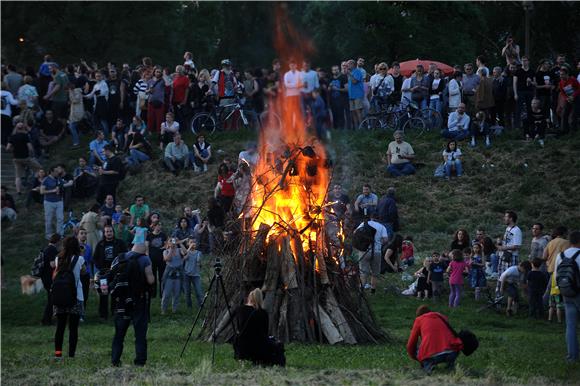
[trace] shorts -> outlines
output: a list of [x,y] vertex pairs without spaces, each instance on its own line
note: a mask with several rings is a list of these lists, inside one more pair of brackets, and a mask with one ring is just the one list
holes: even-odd
[[39,162],[35,159],[30,157],[29,158],[21,159],[13,159],[13,161],[15,168],[15,173],[17,178],[21,178],[25,176],[27,166],[34,170],[35,171],[37,171],[43,167],[38,163]]
[[55,117],[59,119],[67,119],[68,115],[68,109],[67,102],[53,101],[51,103],[51,107],[50,107],[53,112]]
[[551,308],[563,309],[564,305],[562,295],[558,294],[559,295],[550,295],[549,302],[550,309]]
[[349,102],[350,107],[350,111],[353,111],[363,109],[363,102],[362,98],[358,98],[360,99],[350,99]]
[[359,262],[359,268],[361,273],[368,275],[377,276],[380,274],[381,264],[381,254],[376,252],[374,254],[370,251],[364,253],[358,252],[361,254],[361,258]]
[[519,298],[519,293],[517,285],[513,283],[510,283],[507,285],[506,292],[508,296],[508,297],[513,298],[516,302]]

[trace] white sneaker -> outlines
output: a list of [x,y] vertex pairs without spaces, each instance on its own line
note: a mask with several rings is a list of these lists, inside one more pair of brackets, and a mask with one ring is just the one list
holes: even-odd
[[540,138],[538,142],[541,148],[542,147],[543,149],[544,145],[544,140],[541,139]]
[[491,145],[489,138],[486,138],[486,139],[485,143],[486,147],[490,147]]

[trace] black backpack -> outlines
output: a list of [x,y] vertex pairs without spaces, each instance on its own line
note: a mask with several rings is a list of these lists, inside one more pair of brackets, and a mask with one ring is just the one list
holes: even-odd
[[367,223],[369,221],[365,221],[362,227],[358,228],[354,231],[352,243],[353,247],[359,251],[366,252],[369,248],[374,242],[374,238],[376,233],[376,229]]
[[563,251],[560,256],[561,257],[561,261],[557,268],[556,275],[556,283],[562,296],[567,297],[574,297],[580,294],[580,271],[576,262],[576,259],[580,253],[580,251],[578,251],[570,258],[565,257]]
[[118,256],[113,264],[109,273],[109,287],[111,291],[113,306],[117,314],[128,317],[131,317],[137,301],[147,294],[147,286],[144,272],[139,265],[138,261],[142,254],[133,254],[123,253]]
[[58,270],[53,280],[51,291],[53,303],[56,307],[68,308],[73,307],[77,302],[77,288],[76,281],[73,270],[76,265],[78,260],[78,256],[75,256],[67,268]]
[[44,252],[41,248],[40,252],[34,260],[31,270],[31,276],[39,278],[43,275],[45,267],[44,258]]

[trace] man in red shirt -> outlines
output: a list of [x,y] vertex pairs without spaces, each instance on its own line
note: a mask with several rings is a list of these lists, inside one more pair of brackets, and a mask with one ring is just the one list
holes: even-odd
[[[431,312],[427,305],[422,305],[417,308],[416,313],[417,317],[414,322],[413,327],[407,345],[407,350],[408,354],[411,358],[420,362],[423,369],[426,373],[430,375],[435,365],[439,363],[447,363],[448,368],[453,368],[457,357],[459,353],[463,348],[463,344],[461,340],[453,334],[447,324],[447,317],[436,312]],[[417,344],[420,337],[421,342],[417,350]]]
[[177,121],[182,129],[184,127],[185,109],[187,103],[190,83],[189,77],[185,73],[185,68],[181,65],[177,65],[175,71],[176,73],[174,77],[172,82],[173,90],[172,98],[171,102],[176,121]]
[[563,134],[567,134],[570,130],[570,122],[572,122],[571,130],[576,131],[576,111],[578,102],[578,98],[580,95],[580,85],[577,80],[569,75],[569,71],[567,67],[564,66],[560,68],[560,81],[559,85],[560,93],[560,97],[562,101],[563,109],[561,115],[561,126]]

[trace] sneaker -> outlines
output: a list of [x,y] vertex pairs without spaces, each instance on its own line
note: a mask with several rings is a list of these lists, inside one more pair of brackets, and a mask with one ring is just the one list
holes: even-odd
[[486,139],[485,144],[486,148],[487,148],[491,147],[491,144],[489,139]]
[[544,145],[544,140],[541,139],[540,138],[538,142],[541,148],[542,147],[543,149]]
[[431,375],[434,367],[433,363],[429,361],[430,362],[426,362],[428,363],[423,364],[422,368],[424,372],[428,375]]
[[368,283],[365,283],[363,288],[366,290],[366,289],[370,289],[371,287],[372,286]]
[[476,143],[475,140],[473,140],[471,141],[469,146],[472,148],[476,147]]

